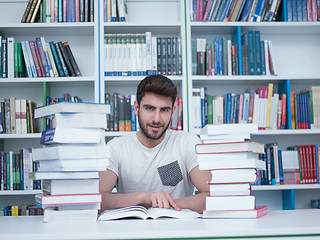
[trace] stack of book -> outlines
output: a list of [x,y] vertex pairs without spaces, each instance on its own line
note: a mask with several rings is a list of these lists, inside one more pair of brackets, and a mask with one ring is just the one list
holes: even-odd
[[104,133],[106,126],[106,116],[111,110],[110,105],[106,104],[80,103],[72,102],[60,102],[35,109],[35,118],[52,118],[53,128],[42,132],[40,143],[45,146],[42,148],[35,148],[32,152],[33,161],[38,164],[37,171],[31,174],[34,180],[42,180],[42,193],[35,196],[37,205],[44,209],[44,222],[83,220],[96,220],[98,211],[101,203],[101,195],[99,192],[99,171],[105,170],[108,164],[108,154],[105,144]]
[[268,206],[256,207],[255,202],[255,196],[251,194],[251,184],[257,180],[257,169],[266,169],[266,165],[264,161],[259,160],[259,154],[264,153],[264,144],[249,141],[251,133],[257,132],[258,128],[256,124],[223,124],[221,125],[207,125],[201,129],[200,136],[202,143],[196,145],[196,151],[198,158],[200,170],[210,170],[212,174],[212,178],[209,183],[210,189],[210,195],[206,199],[206,206],[202,216],[205,218],[256,218],[265,215],[268,209]]

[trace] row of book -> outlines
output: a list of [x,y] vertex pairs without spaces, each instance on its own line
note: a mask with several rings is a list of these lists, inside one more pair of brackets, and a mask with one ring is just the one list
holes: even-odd
[[115,22],[119,21],[124,22],[127,20],[127,9],[126,0],[105,0],[103,4],[104,14],[104,22]]
[[39,23],[43,23],[72,22],[94,22],[94,0],[29,0],[21,20],[21,23],[33,23],[35,22]]
[[41,181],[35,181],[30,178],[29,174],[37,169],[37,165],[32,162],[31,149],[23,148],[17,153],[11,151],[9,152],[0,152],[0,191],[19,190],[26,190],[41,189]]
[[[138,118],[134,111],[134,103],[136,100],[136,95],[121,95],[116,92],[111,94],[109,93],[105,93],[105,103],[112,105],[112,112],[107,115],[107,126],[106,131],[139,131],[139,125]],[[170,128],[174,130],[183,130],[183,119],[182,106],[183,102],[181,97],[177,96],[176,103],[176,108],[172,118]]]
[[8,98],[4,98],[4,101],[1,101],[1,106],[0,111],[1,115],[0,120],[0,134],[19,134],[34,133],[38,132],[38,124],[34,118],[34,110],[37,104],[31,100],[21,99],[17,99],[14,97],[10,97]]
[[105,64],[104,66],[105,76],[144,76],[153,74],[174,75],[182,75],[182,52],[181,37],[153,37],[150,32],[139,34],[106,34],[104,43],[105,49]]
[[68,42],[56,42],[50,41],[49,43],[45,41],[44,37],[37,37],[35,41],[29,41],[15,42],[14,37],[0,37],[1,43],[1,64],[0,69],[2,78],[27,77],[31,78],[42,77],[57,77],[80,76],[81,74],[78,66]]
[[45,118],[50,117],[58,122],[60,126],[42,132],[40,143],[45,146],[41,148],[34,148],[32,152],[34,162],[38,162],[39,166],[36,172],[34,172],[34,178],[43,182],[42,194],[35,194],[36,205],[44,209],[44,222],[67,220],[71,221],[76,220],[89,220],[96,221],[102,198],[99,192],[99,171],[105,170],[108,165],[108,153],[105,144],[104,132],[106,125],[106,117],[111,111],[111,106],[107,104],[79,103],[72,102],[60,102],[40,107],[35,110],[35,117]]
[[277,143],[273,142],[275,143],[265,144],[265,150],[266,154],[260,155],[260,159],[266,162],[266,171],[260,171],[258,181],[255,183],[258,185],[265,185],[308,184],[316,184],[320,183],[319,168],[319,149],[318,145],[301,145],[288,147],[287,150],[279,150]]
[[209,42],[204,38],[191,39],[192,47],[192,69],[193,75],[241,75],[240,72],[244,75],[277,75],[276,63],[271,40],[260,40],[260,31],[248,31],[242,35],[241,55],[239,52],[239,46],[236,44],[233,45],[231,40],[224,37],[220,38],[216,37],[213,42]]
[[[238,125],[240,124],[232,125],[228,124],[216,125],[209,124],[200,130],[200,137],[203,143],[196,144],[195,149],[199,164],[199,169],[204,170],[210,170],[212,177],[208,184],[210,189],[210,193],[206,200],[206,206],[202,216],[205,218],[257,218],[267,214],[268,206],[259,207],[255,205],[255,196],[251,194],[251,184],[256,181],[258,169],[265,170],[266,166],[265,162],[259,160],[259,154],[264,154],[264,145],[250,141],[250,134],[257,132],[258,128],[257,124]],[[235,137],[240,139],[235,141]]]
[[192,3],[191,10],[192,13],[191,18],[192,21],[202,21],[206,22],[211,21],[229,22],[240,21],[256,22],[269,21],[276,21],[280,6],[281,0],[273,0],[269,1],[263,0],[194,0],[190,2]]
[[4,206],[3,210],[0,210],[0,216],[36,216],[43,215],[43,209],[33,205],[24,205],[22,206],[10,205],[8,206]]
[[286,0],[287,4],[287,20],[290,22],[300,22],[315,21],[319,21],[320,19],[319,3],[315,0]]
[[[196,88],[192,89],[193,127],[196,131],[207,124],[238,123],[246,124],[247,123],[253,123],[257,124],[260,130],[293,129],[308,129],[319,128],[320,117],[318,100],[320,87],[314,86],[309,89],[301,91],[301,94],[295,94],[292,92],[289,96],[285,93],[274,93],[273,88],[273,83],[269,83],[267,87],[260,87],[256,89],[254,86],[250,86],[248,90],[242,94],[238,94],[231,92],[227,93],[223,96],[217,96],[207,93],[207,88]],[[288,119],[289,109],[291,113]]]

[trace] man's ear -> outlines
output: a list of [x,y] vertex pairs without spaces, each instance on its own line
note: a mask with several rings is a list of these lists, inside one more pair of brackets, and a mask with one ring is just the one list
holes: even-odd
[[134,111],[136,116],[138,116],[139,108],[139,106],[136,100],[134,103]]

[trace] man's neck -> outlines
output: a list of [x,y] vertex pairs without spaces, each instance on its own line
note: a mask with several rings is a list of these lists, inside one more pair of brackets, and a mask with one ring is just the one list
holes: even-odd
[[166,135],[166,132],[162,135],[160,139],[156,140],[151,139],[147,137],[146,136],[140,129],[139,132],[136,133],[136,135],[138,139],[142,145],[148,148],[153,148],[161,143],[164,139]]

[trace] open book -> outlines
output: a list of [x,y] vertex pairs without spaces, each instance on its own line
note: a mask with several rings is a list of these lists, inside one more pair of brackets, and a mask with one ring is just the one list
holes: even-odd
[[174,218],[189,219],[198,218],[202,215],[196,212],[195,212],[188,209],[183,209],[179,211],[173,210],[175,209],[155,208],[150,208],[148,209],[142,206],[129,206],[131,207],[127,207],[118,209],[110,210],[106,210],[99,215],[97,220],[100,221],[107,220],[111,220],[127,218],[151,219],[166,218]]

